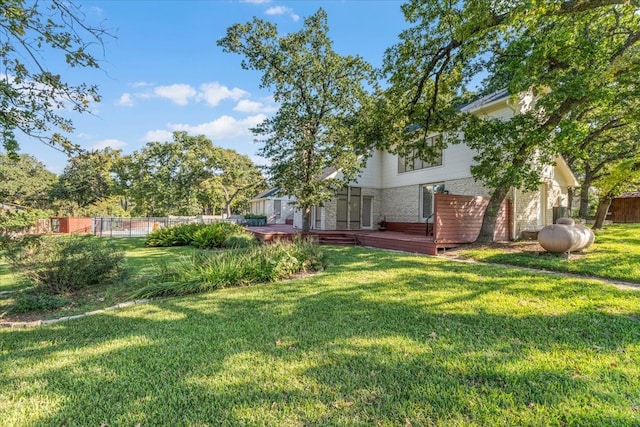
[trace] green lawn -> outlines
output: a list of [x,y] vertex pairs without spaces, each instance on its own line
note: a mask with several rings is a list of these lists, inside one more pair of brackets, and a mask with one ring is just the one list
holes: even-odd
[[397,426],[451,425],[498,426],[514,425],[589,426],[640,426],[640,292],[621,290],[592,281],[524,272],[497,266],[460,263],[444,259],[357,248],[329,248],[330,267],[318,275],[280,283],[224,290],[181,298],[170,298],[47,327],[0,330],[0,418],[3,426],[267,425],[288,426],[318,425]]
[[640,224],[622,224],[607,226],[603,231],[597,231],[595,243],[583,253],[574,254],[569,258],[552,254],[538,254],[539,248],[531,249],[532,244],[524,242],[502,246],[486,246],[457,250],[456,255],[467,259],[471,259],[486,262],[522,266],[577,274],[636,283],[640,283]]
[[[129,277],[127,281],[116,285],[96,286],[82,292],[69,296],[70,304],[56,311],[27,313],[26,319],[48,319],[79,314],[94,310],[101,309],[129,300],[133,292],[145,283],[145,277],[157,273],[161,265],[165,265],[178,261],[180,257],[192,254],[195,249],[188,247],[156,248],[149,248],[144,245],[145,238],[114,238],[110,240],[116,245],[117,249],[125,253]],[[17,291],[28,288],[29,284],[21,281],[19,276],[11,273],[8,265],[2,257],[0,251],[0,291]],[[12,315],[10,309],[16,294],[12,293],[0,295],[0,321],[13,320],[21,320],[25,315]]]

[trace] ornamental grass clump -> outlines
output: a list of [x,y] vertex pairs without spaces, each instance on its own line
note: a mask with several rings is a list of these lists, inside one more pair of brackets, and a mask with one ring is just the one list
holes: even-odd
[[221,248],[229,237],[233,235],[249,234],[243,227],[235,223],[223,222],[217,222],[205,226],[195,231],[191,245],[201,249]]
[[281,242],[265,245],[255,245],[249,248],[233,249],[211,253],[198,252],[178,263],[163,267],[161,273],[150,283],[134,294],[133,298],[145,298],[172,295],[184,295],[210,291],[222,288],[244,286],[286,279],[301,273],[322,270],[325,265],[325,256],[319,246],[306,240],[298,239],[293,242]]
[[246,240],[253,240],[253,236],[249,233],[241,226],[234,223],[224,222],[217,222],[210,224],[183,224],[159,229],[154,231],[147,236],[146,242],[146,246],[151,247],[192,246],[202,249],[209,249],[227,247],[246,247],[250,245],[237,242],[240,238],[232,239],[228,246],[226,243],[232,236],[241,236]]
[[123,280],[126,274],[124,253],[115,250],[111,242],[91,235],[71,235],[69,236],[29,236],[12,243],[5,252],[5,257],[13,269],[22,275],[35,286],[36,290],[51,294],[61,294],[99,284],[113,283]]
[[193,240],[193,236],[196,231],[204,226],[204,224],[180,224],[175,226],[160,228],[148,234],[146,241],[146,246],[153,247],[161,247],[186,246],[190,245]]

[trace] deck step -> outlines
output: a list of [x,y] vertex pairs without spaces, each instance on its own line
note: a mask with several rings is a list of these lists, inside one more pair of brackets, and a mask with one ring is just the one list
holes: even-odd
[[338,233],[340,234],[319,233],[318,240],[319,244],[328,245],[356,245],[356,240],[353,234]]

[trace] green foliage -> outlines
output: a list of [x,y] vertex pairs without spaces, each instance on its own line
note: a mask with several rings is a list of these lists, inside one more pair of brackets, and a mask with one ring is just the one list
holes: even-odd
[[97,284],[118,282],[124,278],[126,274],[124,266],[125,262],[124,256],[121,252],[115,251],[113,246],[106,240],[90,235],[71,235],[69,236],[28,236],[12,243],[8,246],[5,255],[11,267],[21,274],[38,288],[51,294],[59,294],[86,288]]
[[70,67],[89,68],[99,68],[99,62],[92,54],[93,50],[100,45],[107,34],[103,28],[93,26],[87,21],[85,12],[71,2],[59,0],[51,0],[44,2],[16,0],[5,0],[0,3],[0,56],[2,60],[4,78],[0,79],[0,103],[2,110],[0,117],[0,132],[2,136],[2,145],[9,153],[16,154],[19,147],[16,131],[38,139],[51,146],[69,152],[78,148],[59,132],[73,133],[72,122],[60,112],[71,110],[78,112],[89,112],[92,108],[91,102],[100,101],[96,87],[85,84],[69,84],[55,71],[48,68],[44,58],[48,58],[64,72]]
[[230,236],[247,236],[246,239],[254,239],[242,226],[233,223],[225,222],[216,222],[211,224],[182,224],[175,226],[163,228],[154,231],[147,236],[146,245],[150,247],[158,247],[181,246],[191,245],[200,249],[222,248]]
[[258,243],[254,236],[248,233],[244,233],[240,234],[232,234],[227,237],[224,241],[222,245],[223,248],[234,249],[247,248],[256,245]]
[[24,232],[35,226],[37,219],[47,218],[47,213],[38,209],[15,211],[9,211],[0,209],[0,246],[16,235]]
[[10,313],[28,313],[36,311],[52,311],[64,307],[70,303],[70,299],[64,295],[50,294],[41,292],[23,291],[18,294],[14,301],[14,305],[10,308]]
[[0,154],[0,202],[10,203],[29,208],[45,209],[49,208],[49,202],[50,194],[57,178],[54,173],[47,170],[45,165],[32,156],[24,154],[17,156],[12,156],[4,154]]
[[243,227],[234,223],[224,222],[217,222],[199,228],[194,232],[192,245],[198,248],[203,249],[220,248],[231,235],[248,234]]
[[267,220],[267,216],[266,215],[250,214],[245,214],[244,217],[244,219],[250,219]]
[[239,209],[251,199],[264,185],[264,179],[259,168],[255,166],[249,157],[232,150],[214,146],[211,140],[203,136],[191,136],[184,132],[174,132],[172,142],[149,142],[139,151],[134,152],[131,156],[124,156],[114,167],[116,193],[121,195],[131,204],[132,214],[145,216],[192,215],[223,210],[230,214],[233,209]]
[[[120,159],[120,151],[109,148],[104,149],[82,152],[70,158],[68,163],[60,177],[52,192],[53,197],[62,204],[64,214],[77,215],[79,210],[104,201],[111,197],[115,191],[115,183],[112,173],[114,166]],[[65,202],[71,206],[66,206]]]
[[194,233],[199,229],[205,226],[204,224],[180,224],[175,226],[160,228],[148,234],[146,238],[146,246],[153,247],[160,247],[183,246],[191,245],[193,241]]
[[[286,194],[295,196],[298,204],[303,209],[303,230],[308,230],[310,225],[310,208],[332,198],[337,190],[355,178],[369,155],[371,141],[358,132],[357,118],[361,116],[361,108],[371,102],[367,88],[376,87],[375,74],[371,66],[358,56],[340,56],[333,49],[325,12],[321,9],[306,19],[301,31],[282,36],[275,25],[257,18],[245,24],[236,24],[228,28],[226,36],[217,42],[225,51],[243,55],[242,68],[262,72],[261,85],[272,90],[274,99],[281,105],[278,111],[255,128],[253,132],[264,139],[261,154],[271,161],[269,168],[271,180]],[[342,174],[332,179],[325,179],[327,170],[339,170]]]
[[272,244],[255,246],[248,249],[239,249],[210,253],[197,253],[181,262],[164,269],[163,273],[150,284],[133,294],[135,298],[147,298],[156,296],[183,295],[210,291],[221,288],[244,286],[275,281],[291,277],[299,273],[320,270],[325,266],[324,254],[318,245],[306,240],[299,239],[294,242],[279,242]]

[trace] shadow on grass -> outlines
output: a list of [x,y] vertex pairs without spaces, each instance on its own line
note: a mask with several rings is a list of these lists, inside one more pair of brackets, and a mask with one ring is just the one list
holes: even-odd
[[[2,417],[42,410],[38,418],[24,419],[21,424],[74,425],[170,425],[203,424],[228,425],[404,425],[451,424],[494,425],[632,425],[637,421],[640,336],[638,298],[612,289],[565,280],[549,284],[552,279],[514,273],[500,274],[496,268],[458,264],[383,252],[352,249],[332,252],[333,267],[318,276],[302,280],[165,300],[108,315],[101,315],[48,328],[4,331],[0,346],[0,386],[7,402],[0,409]],[[591,289],[583,299],[580,290]]]

